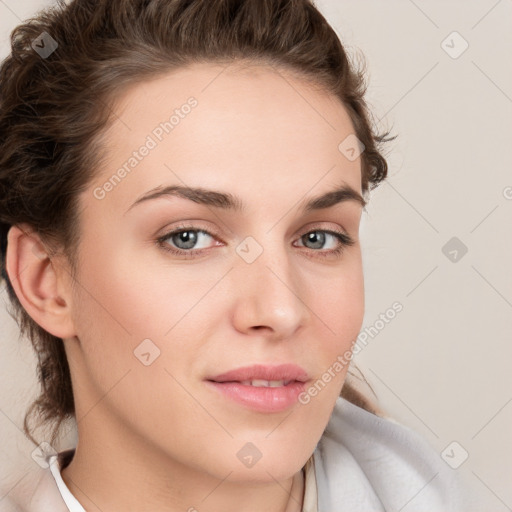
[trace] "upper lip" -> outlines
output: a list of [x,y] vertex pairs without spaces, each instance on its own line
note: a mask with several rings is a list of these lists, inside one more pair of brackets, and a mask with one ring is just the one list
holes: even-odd
[[268,365],[260,364],[256,364],[249,366],[241,367],[213,377],[209,377],[207,380],[218,382],[240,382],[249,380],[284,381],[293,381],[306,382],[309,378],[307,372],[302,368],[295,364]]

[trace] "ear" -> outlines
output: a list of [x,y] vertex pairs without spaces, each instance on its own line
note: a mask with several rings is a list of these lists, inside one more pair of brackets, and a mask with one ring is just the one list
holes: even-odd
[[58,258],[52,255],[42,242],[38,234],[28,225],[23,224],[10,227],[7,239],[6,270],[14,290],[22,306],[34,321],[49,333],[62,339],[76,336],[71,314],[71,278],[68,272],[58,264]]

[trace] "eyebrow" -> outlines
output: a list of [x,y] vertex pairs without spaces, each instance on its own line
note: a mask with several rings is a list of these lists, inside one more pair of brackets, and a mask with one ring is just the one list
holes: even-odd
[[[244,211],[245,207],[241,199],[231,193],[206,189],[201,187],[190,187],[174,185],[164,187],[160,186],[150,190],[140,197],[128,208],[127,212],[137,205],[147,201],[165,197],[179,197],[187,199],[199,204],[229,210],[238,213]],[[363,209],[366,205],[366,200],[354,189],[347,184],[343,184],[335,189],[310,199],[306,202],[301,204],[300,211],[307,212],[325,209],[344,202],[350,201],[354,201],[362,205]]]

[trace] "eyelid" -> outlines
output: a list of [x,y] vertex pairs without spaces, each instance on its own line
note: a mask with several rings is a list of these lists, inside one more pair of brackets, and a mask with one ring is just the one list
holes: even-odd
[[[175,226],[169,228],[165,228],[163,234],[157,237],[157,239],[164,239],[169,238],[169,236],[177,232],[189,230],[198,231],[202,231],[213,237],[221,238],[221,236],[217,230],[207,225],[201,224],[201,221],[181,221],[181,223]],[[299,231],[301,237],[313,231],[322,231],[330,233],[330,232],[344,235],[349,238],[354,242],[356,242],[344,227],[339,228],[325,227],[322,225],[327,221],[320,221],[318,222],[313,222]]]
[[160,239],[163,238],[168,238],[172,234],[176,232],[184,231],[188,230],[201,231],[205,232],[213,237],[221,237],[217,230],[209,225],[200,223],[201,221],[192,221],[182,221],[177,225],[172,225],[171,227],[167,227],[162,230],[163,234],[157,237]]

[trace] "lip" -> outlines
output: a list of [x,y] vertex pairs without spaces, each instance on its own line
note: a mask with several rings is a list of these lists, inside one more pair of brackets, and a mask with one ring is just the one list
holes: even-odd
[[[205,379],[205,385],[231,400],[247,408],[261,413],[274,413],[284,411],[297,403],[299,395],[305,391],[306,383],[309,379],[307,372],[302,368],[294,364],[285,364],[273,366],[259,364],[240,368],[212,377]],[[289,381],[288,384],[278,387],[257,387],[241,384],[246,380]]]
[[225,382],[239,382],[256,379],[269,381],[277,380],[305,382],[310,379],[307,373],[303,368],[295,364],[268,365],[258,364],[249,366],[241,367],[216,376],[207,378],[207,380],[220,383]]

